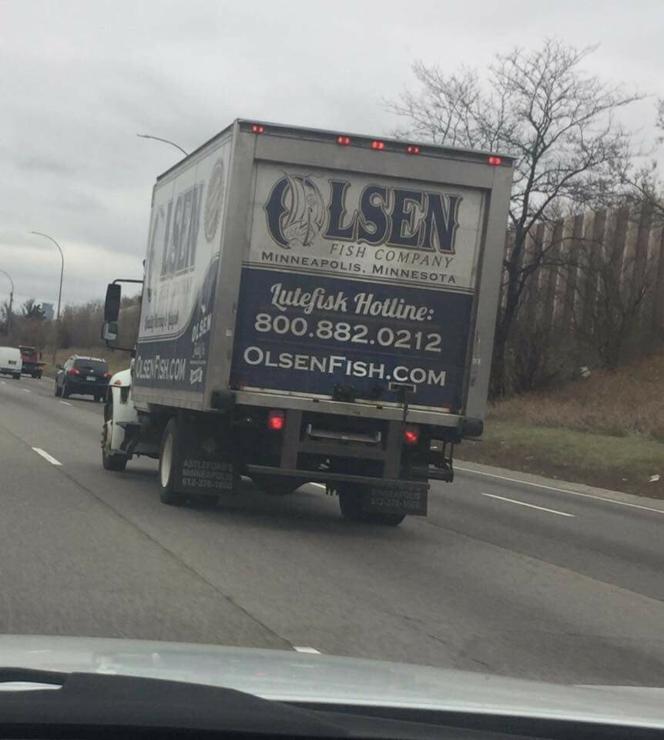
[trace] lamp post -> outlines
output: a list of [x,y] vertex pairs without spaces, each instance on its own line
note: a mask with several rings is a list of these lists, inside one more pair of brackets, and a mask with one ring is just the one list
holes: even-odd
[[147,134],[137,134],[137,136],[141,138],[150,139],[162,142],[170,145],[176,148],[186,156],[188,156],[188,152],[184,149],[174,142],[160,137],[154,136]]
[[0,273],[4,274],[10,282],[11,287],[9,301],[7,319],[7,334],[9,335],[11,331],[11,325],[13,304],[14,286],[14,282],[9,273],[2,269],[0,269]]
[[57,329],[59,327],[63,278],[64,268],[64,257],[62,249],[56,240],[49,235],[41,232],[31,231],[30,233],[41,236],[48,239],[55,244],[60,254],[61,260],[61,266],[59,288],[56,319],[56,335],[54,340],[53,359],[53,364],[55,365],[58,340],[57,335]]

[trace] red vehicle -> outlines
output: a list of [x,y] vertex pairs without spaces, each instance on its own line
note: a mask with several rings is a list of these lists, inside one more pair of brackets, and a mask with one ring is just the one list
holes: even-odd
[[34,378],[41,378],[45,363],[41,361],[42,353],[31,346],[19,345],[19,349],[21,353],[22,361],[22,370],[23,374],[31,375]]

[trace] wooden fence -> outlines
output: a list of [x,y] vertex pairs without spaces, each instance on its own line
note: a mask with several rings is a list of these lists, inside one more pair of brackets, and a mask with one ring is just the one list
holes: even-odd
[[[641,351],[646,351],[656,342],[664,340],[664,224],[645,209],[625,208],[580,214],[558,222],[538,225],[529,236],[524,265],[538,255],[543,262],[532,276],[525,291],[519,321],[522,326],[537,326],[539,335],[549,335],[554,342],[562,335],[592,339],[602,332],[609,333],[621,325],[630,336],[626,338]],[[625,322],[620,322],[620,313],[629,314]]]

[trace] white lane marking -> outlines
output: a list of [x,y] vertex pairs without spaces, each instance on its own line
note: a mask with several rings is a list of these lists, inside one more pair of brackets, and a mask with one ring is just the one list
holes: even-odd
[[24,388],[21,389],[23,392],[30,393],[32,392],[28,389]]
[[566,517],[574,517],[577,515],[539,506],[518,500],[517,500],[488,493],[482,493],[481,495],[492,498],[526,507],[543,511],[549,513]]
[[466,473],[475,474],[519,484],[562,493],[586,498],[598,500],[609,503],[652,512],[664,515],[664,510],[657,509],[650,507],[612,499],[605,497],[557,487],[528,481],[490,473],[482,471],[463,468],[455,465],[455,470]]
[[37,447],[31,448],[38,454],[52,464],[56,466],[60,466],[63,464],[48,453],[42,449]]
[[319,651],[312,647],[302,646],[293,646],[294,650],[300,653],[311,654],[321,654]]
[[60,403],[64,405],[71,406],[72,406],[72,404],[68,402],[64,401],[61,400]]
[[324,484],[313,482],[309,484],[311,485],[318,488],[326,489],[326,485]]

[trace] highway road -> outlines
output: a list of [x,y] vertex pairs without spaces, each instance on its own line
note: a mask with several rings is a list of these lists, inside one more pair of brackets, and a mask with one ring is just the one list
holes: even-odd
[[346,523],[339,518],[337,501],[311,484],[288,497],[269,497],[250,485],[213,508],[173,508],[159,504],[154,460],[131,461],[125,474],[102,470],[99,445],[102,405],[83,398],[56,399],[50,379],[0,380],[0,632],[144,638],[292,649],[310,648],[324,653],[394,660],[564,682],[664,685],[664,504],[634,497],[593,497],[462,471],[454,485],[433,484],[429,518],[409,518],[397,529]]

